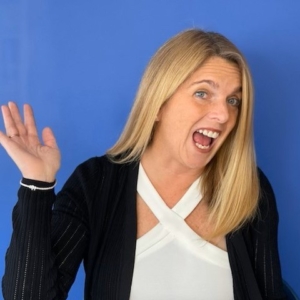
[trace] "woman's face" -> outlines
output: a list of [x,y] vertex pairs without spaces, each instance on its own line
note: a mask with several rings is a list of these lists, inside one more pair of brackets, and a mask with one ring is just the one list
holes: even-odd
[[199,170],[200,174],[216,153],[234,127],[236,123],[238,115],[242,92],[240,71],[236,65],[218,57],[211,57],[181,85],[179,87],[173,95],[162,107],[159,113],[153,140],[151,147],[168,165],[185,171],[189,169]]

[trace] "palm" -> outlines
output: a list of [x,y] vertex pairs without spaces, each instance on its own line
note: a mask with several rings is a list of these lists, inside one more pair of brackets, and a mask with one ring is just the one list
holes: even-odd
[[1,132],[0,133],[0,142],[14,161],[20,170],[23,176],[27,178],[49,182],[54,181],[56,173],[60,165],[60,153],[54,136],[50,128],[45,128],[42,133],[42,139],[43,143],[40,142],[38,135],[32,110],[29,105],[24,105],[24,123],[22,120],[18,108],[14,103],[10,102],[7,106],[2,106],[2,114],[7,135]]

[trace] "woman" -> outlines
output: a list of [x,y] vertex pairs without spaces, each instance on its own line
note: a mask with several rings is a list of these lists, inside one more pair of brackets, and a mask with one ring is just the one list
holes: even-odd
[[57,196],[54,194],[55,176],[60,164],[60,157],[53,133],[49,128],[43,129],[43,145],[39,141],[31,107],[25,104],[23,124],[16,104],[12,103],[1,107],[7,134],[0,133],[0,142],[21,170],[23,177],[18,195],[19,199],[13,212],[14,231],[6,259],[6,269],[3,281],[3,294],[5,299],[65,299],[76,275],[79,265],[83,259],[86,274],[85,299],[249,299],[284,299],[277,245],[277,210],[271,186],[265,176],[256,168],[252,134],[253,90],[249,70],[243,56],[233,44],[220,34],[193,29],[179,34],[165,43],[152,58],[145,72],[126,126],[119,140],[104,156],[93,158],[78,166]]

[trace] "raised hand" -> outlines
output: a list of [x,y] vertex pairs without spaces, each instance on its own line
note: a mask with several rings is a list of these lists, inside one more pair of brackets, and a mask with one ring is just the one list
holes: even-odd
[[21,171],[23,177],[31,179],[49,182],[53,182],[55,180],[56,174],[60,166],[60,153],[52,130],[48,127],[43,129],[42,134],[42,143],[40,142],[37,131],[33,112],[31,107],[27,104],[24,105],[24,122],[22,119],[18,108],[16,104],[10,101],[7,105],[1,105],[6,134],[0,131],[0,143],[2,145]]

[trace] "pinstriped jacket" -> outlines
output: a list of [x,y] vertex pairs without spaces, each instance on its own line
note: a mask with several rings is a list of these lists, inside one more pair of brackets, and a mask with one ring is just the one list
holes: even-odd
[[[136,208],[136,194],[138,163],[125,164],[121,165],[110,162],[106,156],[90,159],[77,167],[56,197],[53,190],[42,191],[38,190],[34,191],[21,186],[18,193],[18,201],[13,211],[13,233],[6,257],[6,268],[2,283],[3,295],[5,300],[21,299],[46,300],[54,299],[58,300],[67,298],[68,292],[74,280],[80,264],[83,260],[86,275],[85,286],[85,299],[129,300],[135,257],[137,223]],[[285,299],[282,289],[282,280],[277,245],[277,236],[278,216],[273,191],[266,177],[260,170],[261,197],[259,207],[259,213],[255,219],[239,230],[226,236],[227,248],[233,278],[234,300]],[[45,186],[46,183],[30,181],[26,183]]]

